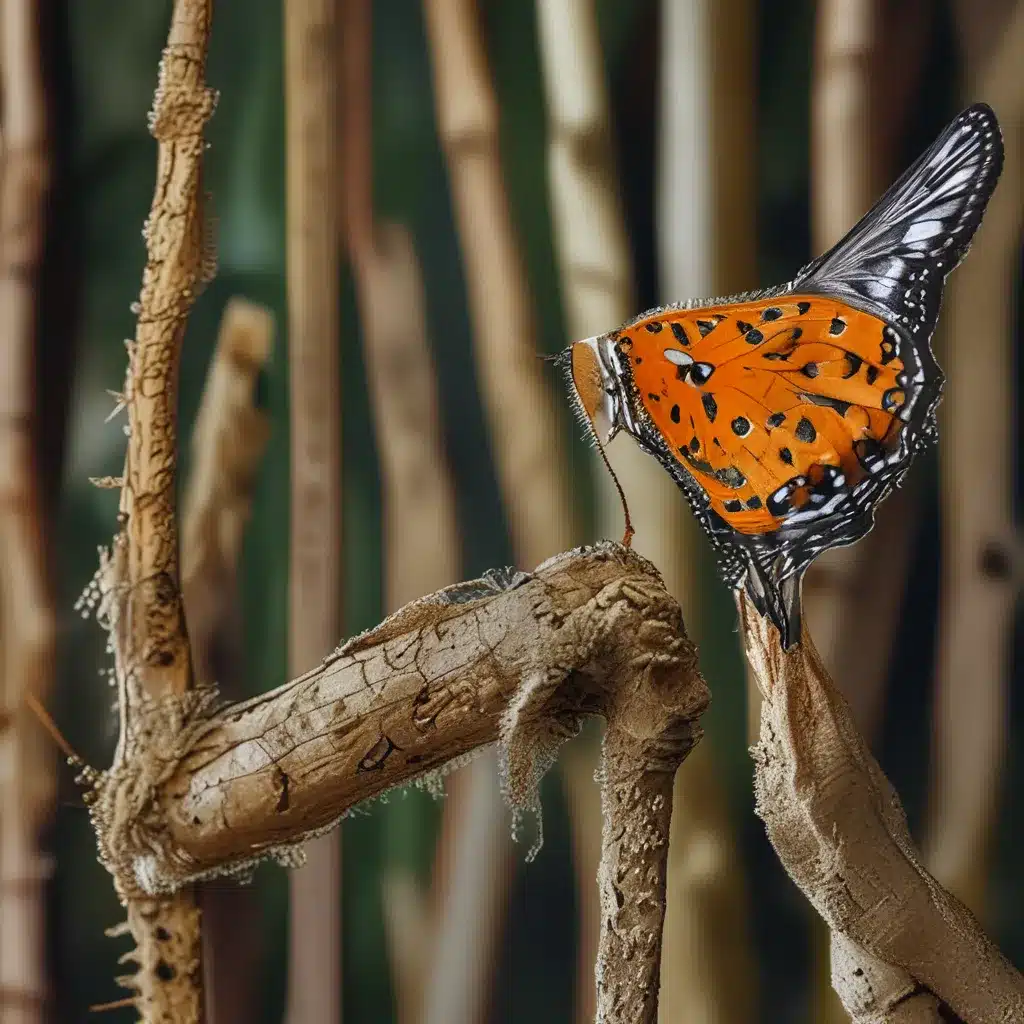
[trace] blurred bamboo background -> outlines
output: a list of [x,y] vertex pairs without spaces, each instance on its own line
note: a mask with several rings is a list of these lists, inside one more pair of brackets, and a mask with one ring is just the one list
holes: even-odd
[[[622,533],[621,511],[571,416],[556,372],[539,358],[657,303],[778,283],[843,233],[963,104],[985,98],[1005,123],[1008,166],[974,253],[949,289],[938,354],[950,378],[940,451],[920,460],[865,542],[821,561],[807,579],[810,629],[902,799],[938,877],[968,902],[1015,965],[1024,966],[1024,674],[1017,597],[1021,575],[1020,341],[1024,0],[219,0],[207,76],[220,93],[206,166],[219,268],[191,317],[182,363],[183,562],[198,681],[216,676],[233,698],[264,691],[416,595],[505,563],[525,568],[570,545]],[[0,442],[14,454],[0,463],[0,750],[0,1024],[133,1020],[130,1009],[88,1010],[117,1000],[118,908],[71,774],[15,704],[27,687],[47,704],[72,747],[95,766],[108,764],[116,732],[100,631],[72,611],[116,516],[116,496],[87,482],[122,470],[124,437],[107,391],[120,387],[143,255],[140,231],[153,190],[155,148],[145,126],[171,2],[0,0]],[[250,889],[206,888],[208,1004],[212,1023],[537,1024],[592,1020],[599,806],[592,779],[599,729],[589,726],[542,785],[544,847],[526,863],[535,823],[513,844],[492,758],[482,758],[446,778],[444,801],[418,789],[395,793],[349,817],[294,886],[281,868],[261,866]],[[665,474],[622,438],[610,450],[631,499],[639,549],[654,558],[683,607],[714,697],[705,739],[677,778],[662,983],[664,1023],[836,1021],[820,927],[778,863],[752,808],[747,689],[731,598],[716,578],[709,549]],[[56,654],[11,649],[20,618],[49,622],[52,593]],[[15,538],[23,495],[32,495],[41,552]],[[41,167],[37,200],[17,202],[14,176]],[[5,539],[32,566],[12,572]]]

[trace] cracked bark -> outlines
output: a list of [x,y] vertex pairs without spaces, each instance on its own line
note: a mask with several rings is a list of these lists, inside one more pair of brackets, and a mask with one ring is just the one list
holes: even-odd
[[534,806],[538,780],[588,713],[607,717],[602,797],[608,818],[600,872],[603,914],[599,980],[598,1021],[655,1021],[672,776],[701,733],[697,722],[709,698],[679,611],[653,566],[634,553],[608,543],[554,557],[530,575],[503,573],[457,585],[407,605],[375,629],[348,642],[309,673],[259,698],[213,710],[197,696],[191,706],[153,706],[151,726],[165,736],[168,714],[178,724],[171,744],[144,748],[154,766],[144,789],[133,777],[107,777],[100,785],[102,844],[118,877],[137,880],[155,897],[210,875],[251,870],[253,859],[267,855],[294,861],[295,844],[333,825],[354,804],[436,770],[497,741],[509,800],[521,809]]
[[928,874],[910,836],[902,806],[856,726],[848,704],[827,673],[805,628],[799,648],[783,653],[777,633],[740,594],[739,607],[747,656],[762,692],[761,737],[754,751],[757,811],[784,866],[832,931],[833,984],[850,1016],[859,1024],[905,1021],[940,1021],[952,1009],[965,1024],[1024,1019],[1024,979],[987,937],[969,910]]
[[128,409],[129,431],[124,480],[104,482],[121,486],[121,516],[124,526],[103,558],[91,597],[100,602],[100,618],[111,634],[120,717],[119,738],[111,768],[100,776],[87,770],[84,777],[96,788],[89,794],[101,861],[112,871],[119,897],[127,909],[127,923],[111,934],[131,933],[137,947],[120,959],[137,963],[135,971],[117,980],[135,992],[134,1005],[147,1024],[179,1024],[201,1020],[199,916],[192,891],[186,888],[157,899],[146,893],[137,876],[118,870],[119,851],[105,842],[117,812],[103,797],[123,786],[140,795],[151,788],[163,748],[174,743],[180,724],[179,707],[189,705],[192,675],[179,581],[177,521],[175,511],[178,361],[188,315],[199,291],[214,271],[203,212],[202,162],[205,124],[213,112],[216,96],[203,81],[211,17],[211,0],[176,0],[148,126],[158,144],[156,184],[151,210],[144,229],[147,257],[138,305],[136,338],[129,342],[124,401]]

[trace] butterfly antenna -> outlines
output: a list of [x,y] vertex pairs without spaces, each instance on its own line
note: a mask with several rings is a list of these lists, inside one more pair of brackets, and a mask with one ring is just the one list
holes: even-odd
[[622,505],[625,523],[625,527],[622,545],[627,548],[631,548],[631,540],[635,534],[635,530],[632,524],[627,502],[622,486],[607,456],[604,446],[594,430],[594,435],[597,449],[613,481]]

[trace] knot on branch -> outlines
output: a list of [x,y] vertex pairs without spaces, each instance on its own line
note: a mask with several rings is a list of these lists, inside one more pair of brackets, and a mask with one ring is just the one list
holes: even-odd
[[205,126],[214,113],[218,99],[217,91],[203,85],[203,56],[194,47],[175,46],[164,49],[159,68],[158,83],[148,121],[149,132],[159,141],[195,140],[202,145],[201,138]]
[[90,815],[97,838],[100,861],[112,875],[120,899],[171,892],[176,886],[168,880],[186,876],[190,865],[188,857],[167,839],[158,788],[173,774],[198,739],[219,701],[216,687],[206,686],[156,700],[144,700],[133,707],[122,735],[123,750],[115,766],[97,776],[89,801]]

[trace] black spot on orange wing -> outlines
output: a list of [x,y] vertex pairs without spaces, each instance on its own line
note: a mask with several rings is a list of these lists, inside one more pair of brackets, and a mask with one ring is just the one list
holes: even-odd
[[794,436],[803,443],[813,443],[818,435],[813,423],[805,416],[800,418],[794,430]]

